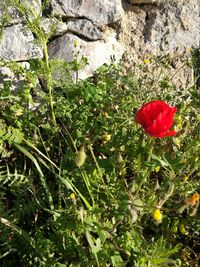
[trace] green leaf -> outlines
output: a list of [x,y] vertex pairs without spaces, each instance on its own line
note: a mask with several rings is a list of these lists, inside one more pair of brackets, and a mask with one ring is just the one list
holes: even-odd
[[111,256],[111,260],[114,267],[122,267],[126,265],[124,264],[122,259],[119,253],[117,254],[116,254],[113,256]]
[[102,239],[98,238],[95,240],[87,230],[86,235],[86,237],[90,246],[91,250],[93,254],[97,254],[101,249],[101,240]]
[[14,142],[19,144],[23,141],[24,135],[23,134],[19,129],[11,127],[11,131],[14,137]]

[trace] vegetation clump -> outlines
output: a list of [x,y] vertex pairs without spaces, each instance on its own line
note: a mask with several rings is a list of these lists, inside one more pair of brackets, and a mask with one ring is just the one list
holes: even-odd
[[[5,81],[0,91],[0,156],[0,266],[45,266],[64,267],[93,266],[136,267],[199,266],[199,235],[200,225],[199,204],[200,182],[200,101],[197,81],[190,88],[180,91],[165,74],[167,67],[167,55],[165,65],[158,65],[163,71],[158,80],[146,79],[148,70],[146,64],[135,66],[135,72],[124,75],[122,67],[114,62],[109,66],[102,66],[92,78],[74,83],[71,78],[71,73],[80,69],[84,64],[75,60],[71,63],[59,62],[49,59],[47,52],[43,60],[31,59],[29,68],[21,66],[17,63],[11,62],[2,64],[10,67],[16,76],[22,75],[24,79],[22,86],[16,91],[11,89],[9,82]],[[137,111],[145,104],[156,100],[162,100],[168,107],[176,107],[173,111],[173,134],[163,134],[164,120],[162,120],[162,139],[145,131],[134,120]],[[195,81],[199,80],[197,59],[199,54],[197,49],[187,63],[194,69]],[[28,21],[30,28],[42,36],[43,48],[46,49],[48,40],[38,27],[38,21]],[[52,74],[58,70],[61,74],[56,80]],[[156,132],[159,127],[159,118],[156,114]],[[147,64],[158,64],[159,57]],[[171,129],[171,121],[166,129]]]

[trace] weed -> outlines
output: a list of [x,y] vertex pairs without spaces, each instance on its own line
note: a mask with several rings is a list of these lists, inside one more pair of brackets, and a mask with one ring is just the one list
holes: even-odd
[[[15,75],[23,75],[24,81],[16,94],[5,81],[0,91],[0,152],[1,156],[0,169],[0,256],[1,266],[73,266],[113,266],[117,267],[128,266],[148,267],[171,266],[187,266],[198,258],[199,238],[199,175],[200,136],[199,99],[196,83],[193,87],[179,91],[169,78],[164,74],[154,80],[153,73],[151,79],[146,79],[146,67],[141,65],[135,68],[135,72],[123,76],[121,65],[101,66],[92,78],[74,83],[68,79],[75,67],[83,65],[75,60],[71,63],[57,62],[49,59],[46,49],[49,38],[40,27],[40,18],[32,15],[32,20],[25,16],[27,24],[43,45],[44,53],[44,60],[31,60],[29,69],[11,62],[2,64],[9,66]],[[144,103],[158,99],[162,100],[177,108],[174,125],[177,135],[172,137],[156,138],[147,135],[134,120],[137,111]],[[59,70],[65,72],[67,79],[62,75],[54,81],[53,72]],[[166,69],[167,63],[163,66],[157,59],[148,63]],[[16,7],[26,14],[27,10],[17,2]],[[196,78],[197,76],[196,53],[193,57]]]

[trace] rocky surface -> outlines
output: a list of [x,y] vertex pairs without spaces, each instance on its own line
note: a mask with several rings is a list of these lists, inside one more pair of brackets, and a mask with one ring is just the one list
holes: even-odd
[[[160,4],[165,2],[166,4],[166,0],[129,0],[130,3],[133,4],[153,4],[160,5]],[[167,0],[168,1],[170,0]]]
[[[138,62],[146,57],[151,58],[155,56],[163,56],[169,54],[172,59],[172,65],[169,74],[173,78],[175,83],[179,86],[185,86],[191,78],[191,71],[186,65],[182,66],[185,60],[184,55],[187,55],[190,51],[192,47],[198,47],[200,34],[200,26],[198,2],[197,0],[187,0],[189,1],[181,0],[177,1],[175,0],[171,0],[160,6],[152,5],[131,5],[124,1],[123,8],[124,6],[125,13],[122,19],[121,19],[116,27],[116,31],[118,31],[118,36],[119,40],[122,44],[126,44],[127,49],[124,55],[124,60],[126,68],[130,69],[134,66],[134,62]],[[177,75],[173,75],[178,71]]]
[[[136,63],[142,62],[146,58],[150,59],[156,56],[164,56],[169,53],[172,58],[170,73],[178,86],[182,83],[183,87],[191,78],[191,74],[187,66],[182,66],[184,62],[184,56],[194,47],[199,47],[200,26],[199,11],[200,0],[99,0],[52,0],[48,9],[41,13],[41,0],[23,0],[20,2],[30,9],[28,16],[29,20],[33,20],[33,10],[36,17],[44,15],[41,19],[41,29],[51,37],[48,44],[49,54],[51,58],[60,58],[68,61],[72,60],[75,55],[88,57],[88,64],[83,71],[79,73],[79,78],[85,78],[91,75],[100,65],[110,62],[110,57],[114,56],[118,61],[123,56],[125,69],[132,69]],[[0,0],[0,18],[3,26],[1,34],[0,51],[0,59],[9,61],[24,61],[34,58],[42,58],[43,54],[36,37],[26,26],[25,15],[15,7],[8,6],[8,1]],[[6,18],[6,13],[11,17],[8,21]],[[75,49],[74,45],[74,41],[79,44]]]
[[43,18],[41,22],[41,27],[45,33],[46,34],[52,37],[58,36],[63,34],[67,32],[68,28],[67,24],[66,23],[59,20],[55,18]]
[[136,56],[140,56],[139,50],[144,54],[149,53],[153,54],[170,53],[182,53],[189,48],[198,46],[200,39],[200,27],[199,12],[197,0],[179,0],[178,2],[175,0],[158,7],[159,6],[145,5],[140,7],[124,4],[125,11],[126,11],[118,26],[119,32],[119,40],[120,40],[130,46],[131,52]]
[[[16,78],[16,75],[9,67],[5,66],[1,66],[0,69],[0,90],[4,89],[3,88],[3,83],[9,84],[9,90],[12,91],[14,91],[17,95],[18,90],[24,86],[25,86],[25,76],[21,74],[20,75],[18,74]],[[19,69],[20,69],[20,67],[29,69],[29,64],[26,62],[22,62],[24,63],[16,63]]]
[[[0,91],[5,89],[6,90],[12,91],[12,94],[16,96],[18,95],[20,91],[26,88],[27,88],[27,80],[26,75],[30,68],[30,64],[29,63],[24,61],[25,62],[19,63],[15,63],[15,67],[14,65],[15,72],[13,69],[6,66],[1,66],[0,69]],[[42,92],[42,88],[41,87],[38,79],[33,80],[35,81],[31,80],[27,89],[31,91],[30,89],[31,87],[34,91],[34,96],[30,95],[29,96],[29,101],[25,107],[23,108],[27,108],[32,110],[36,110],[41,104],[40,92]],[[17,74],[16,76],[16,72],[18,72]],[[17,102],[17,97],[16,100]]]
[[21,23],[25,20],[24,15],[20,11],[20,7],[23,7],[23,9],[28,11],[27,14],[30,19],[31,19],[40,15],[41,13],[41,0],[21,0],[18,7],[15,6],[17,5],[11,6],[11,4],[9,1],[1,0],[0,1],[0,21],[4,20],[2,21],[6,24],[4,25],[11,25],[19,23]]
[[81,18],[85,18],[98,26],[107,25],[121,19],[123,12],[121,1],[122,0],[67,0],[52,0],[51,3],[52,10],[52,14],[56,16],[61,16],[66,18],[71,17]]
[[76,34],[77,35],[81,36],[89,40],[96,40],[103,39],[103,35],[101,31],[90,21],[86,19],[73,19],[75,20],[68,21],[67,25],[68,27],[68,31],[69,31]]
[[105,40],[101,40],[92,42],[88,42],[74,35],[70,34],[66,34],[58,38],[50,43],[48,49],[49,54],[50,58],[62,59],[70,62],[75,58],[78,60],[80,60],[82,56],[86,57],[89,63],[82,69],[78,73],[78,78],[84,79],[92,75],[94,71],[105,63],[109,64],[113,55],[117,63],[121,58],[125,50],[123,46],[119,44],[115,37],[115,33],[110,31]]
[[26,27],[20,24],[16,25],[14,25],[10,27],[6,27],[3,31],[3,33],[1,37],[0,48],[0,59],[6,60],[9,61],[24,61],[28,60],[32,58],[42,58],[43,54],[41,48],[36,44],[35,43],[34,37],[31,31]]

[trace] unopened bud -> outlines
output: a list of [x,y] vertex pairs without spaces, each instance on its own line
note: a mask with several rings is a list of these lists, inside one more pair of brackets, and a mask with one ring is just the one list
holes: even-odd
[[84,147],[81,147],[80,151],[77,152],[75,158],[75,163],[77,167],[81,167],[85,162],[87,156],[85,152]]

